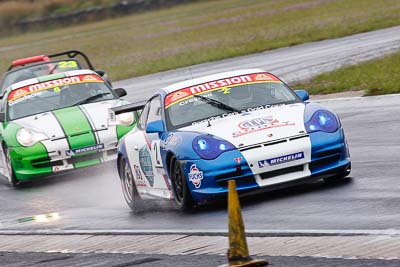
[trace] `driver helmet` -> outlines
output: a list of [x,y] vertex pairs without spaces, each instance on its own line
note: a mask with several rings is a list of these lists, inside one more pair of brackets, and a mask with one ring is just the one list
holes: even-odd
[[249,86],[245,85],[246,86],[238,86],[232,90],[231,89],[230,98],[230,103],[233,107],[238,108],[238,109],[247,107],[252,101],[252,92]]

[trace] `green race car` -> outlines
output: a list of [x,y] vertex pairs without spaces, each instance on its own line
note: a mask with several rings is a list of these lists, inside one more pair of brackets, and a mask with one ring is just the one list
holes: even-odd
[[135,113],[123,113],[113,121],[109,121],[109,109],[128,103],[119,98],[127,94],[123,88],[114,89],[97,73],[91,70],[74,70],[30,79],[15,83],[8,87],[2,96],[0,111],[0,142],[0,171],[14,187],[33,178],[71,169],[83,167],[114,159],[116,155],[116,147],[119,139],[135,126]]

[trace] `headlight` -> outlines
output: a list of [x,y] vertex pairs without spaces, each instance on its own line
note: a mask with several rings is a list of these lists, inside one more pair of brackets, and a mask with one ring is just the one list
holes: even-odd
[[338,120],[337,120],[335,115],[328,111],[324,110],[319,110],[314,113],[309,121],[305,124],[307,132],[310,133],[318,131],[321,131],[330,133],[334,132],[338,129],[339,125]]
[[220,155],[224,152],[227,151],[235,149],[234,144],[233,146],[230,142],[223,140],[217,139],[208,135],[201,135],[203,136],[199,136],[194,139],[192,145],[194,150],[201,158],[209,160],[217,158]]
[[131,112],[126,112],[128,113],[123,113],[116,116],[116,121],[118,125],[131,126],[134,121],[134,114]]
[[40,133],[26,128],[22,128],[17,132],[16,137],[18,142],[23,146],[24,146],[28,147],[33,145],[40,141],[48,139],[48,138],[44,133]]

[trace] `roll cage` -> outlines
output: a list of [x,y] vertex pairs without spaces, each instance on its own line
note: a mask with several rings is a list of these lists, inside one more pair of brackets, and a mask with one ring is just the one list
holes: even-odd
[[66,51],[58,53],[47,55],[39,55],[31,57],[23,58],[15,60],[12,63],[9,67],[7,71],[9,71],[15,68],[20,67],[24,67],[25,65],[42,62],[51,62],[51,59],[54,58],[65,56],[69,59],[74,59],[78,57],[76,56],[79,56],[83,58],[88,68],[95,71],[94,67],[86,54],[78,50],[68,50],[70,51]]

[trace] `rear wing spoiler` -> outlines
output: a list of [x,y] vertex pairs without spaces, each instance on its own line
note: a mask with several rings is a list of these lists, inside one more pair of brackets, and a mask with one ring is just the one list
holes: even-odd
[[87,66],[92,70],[94,70],[94,67],[86,54],[78,50],[68,50],[70,51],[66,51],[58,53],[47,55],[41,55],[25,58],[14,60],[11,65],[8,69],[7,71],[9,71],[14,68],[19,66],[23,66],[27,64],[39,62],[43,62],[50,61],[51,58],[61,57],[62,56],[66,56],[69,58],[76,58],[77,56],[81,56],[86,62]]
[[129,104],[116,107],[112,108],[111,109],[115,115],[116,115],[128,112],[137,111],[142,110],[145,105],[147,102],[147,100],[142,101]]
[[115,122],[116,120],[116,115],[129,112],[135,112],[135,118],[137,122],[139,116],[138,111],[142,110],[147,102],[147,100],[143,101],[142,101],[129,104],[116,107],[109,109],[109,116],[110,122]]

